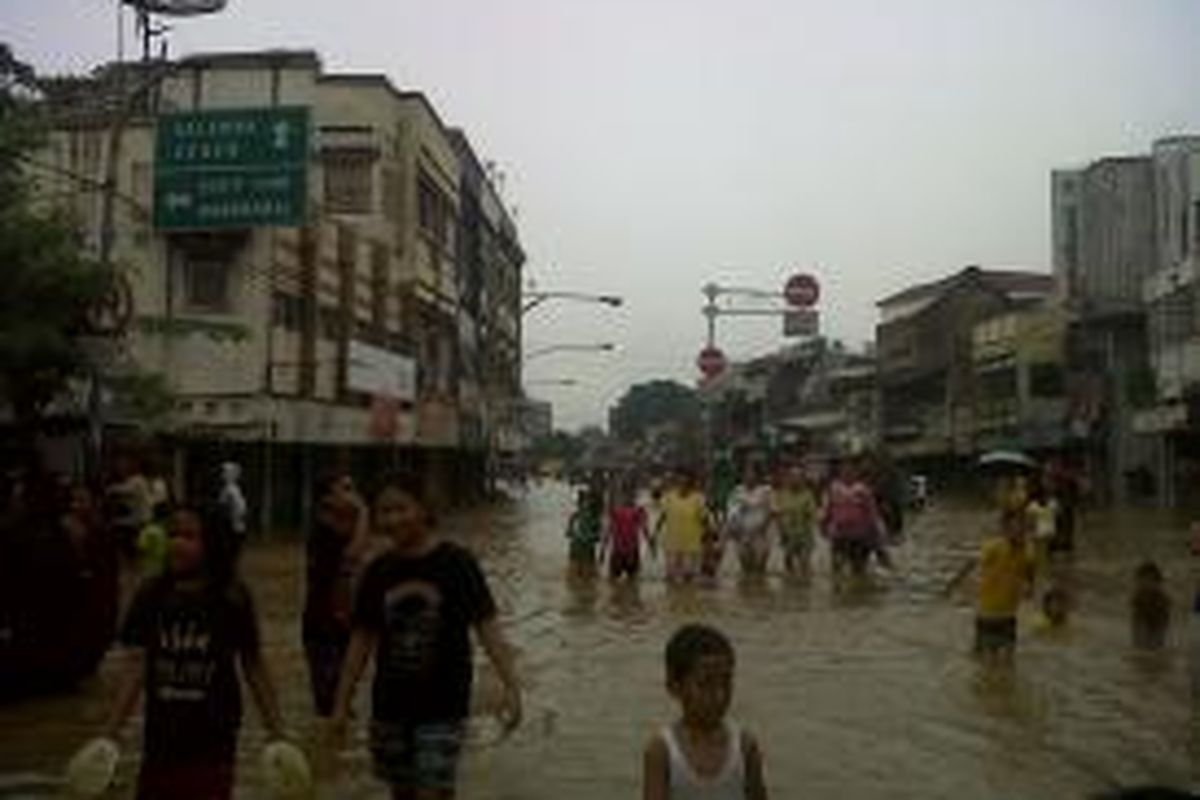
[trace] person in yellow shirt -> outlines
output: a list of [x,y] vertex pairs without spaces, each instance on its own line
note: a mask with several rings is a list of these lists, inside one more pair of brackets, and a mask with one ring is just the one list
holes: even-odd
[[979,579],[975,650],[976,654],[986,660],[1011,662],[1016,643],[1017,612],[1023,597],[1028,596],[1032,588],[1035,560],[1028,536],[1030,518],[1023,503],[1006,504],[1001,515],[1001,534],[986,539],[982,545],[979,563]]
[[708,514],[704,496],[697,487],[694,474],[681,469],[670,489],[663,495],[660,525],[663,530],[662,543],[665,556],[668,583],[689,582],[696,577],[708,523]]

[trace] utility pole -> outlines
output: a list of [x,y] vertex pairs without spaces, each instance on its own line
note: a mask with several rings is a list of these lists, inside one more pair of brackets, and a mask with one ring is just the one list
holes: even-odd
[[[767,290],[749,287],[722,285],[710,281],[700,289],[707,302],[701,310],[706,322],[706,344],[697,361],[706,382],[713,380],[725,370],[727,365],[725,356],[717,344],[717,318],[723,316],[764,316],[785,318],[785,335],[818,336],[816,304],[820,296],[819,284],[813,275],[805,273],[792,274],[781,290]],[[714,460],[715,404],[711,391],[702,391],[705,438],[705,467],[711,476]],[[786,301],[786,307],[766,306],[744,308],[719,306],[718,301],[723,296],[766,301]],[[803,323],[795,331],[787,324],[794,315],[798,315]]]
[[[131,92],[125,93],[125,76],[123,71],[117,75],[120,95],[117,112],[112,120],[107,142],[105,172],[101,187],[101,201],[97,258],[100,270],[110,279],[114,279],[113,254],[115,238],[115,209],[118,196],[118,182],[124,130],[137,111],[139,100],[159,85],[170,73],[170,64],[163,63],[150,67],[149,75]],[[90,384],[87,405],[88,427],[87,472],[94,479],[99,479],[103,447],[103,428],[102,377],[98,358],[91,363]],[[123,64],[115,68],[123,70]]]

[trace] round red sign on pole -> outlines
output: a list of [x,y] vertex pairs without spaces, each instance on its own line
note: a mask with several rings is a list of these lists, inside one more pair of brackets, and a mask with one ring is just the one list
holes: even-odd
[[707,378],[712,378],[718,375],[724,371],[727,365],[727,361],[724,353],[718,347],[705,347],[699,354],[697,360],[697,366],[702,374]]
[[797,273],[789,278],[784,289],[784,295],[787,302],[794,307],[807,308],[814,306],[820,298],[820,287],[818,281],[813,275],[806,273]]

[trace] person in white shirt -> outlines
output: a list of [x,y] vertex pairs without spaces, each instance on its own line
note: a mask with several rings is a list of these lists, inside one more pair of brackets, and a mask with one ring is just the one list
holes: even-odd
[[239,483],[241,475],[241,466],[233,462],[224,462],[221,466],[221,487],[218,499],[218,504],[226,516],[229,527],[233,534],[235,552],[239,551],[246,538],[248,508],[246,500]]
[[755,737],[726,716],[731,702],[735,656],[733,646],[721,632],[707,625],[689,624],[678,629],[668,643],[665,654],[668,691],[680,705],[681,717],[652,737],[645,750],[643,764],[643,800],[766,800],[768,796],[765,782],[762,753]]
[[727,537],[737,542],[740,564],[745,575],[760,575],[765,573],[770,554],[770,538],[768,532],[772,517],[772,494],[770,485],[764,481],[756,465],[751,463],[746,466],[742,482],[733,490],[729,500],[725,531]]

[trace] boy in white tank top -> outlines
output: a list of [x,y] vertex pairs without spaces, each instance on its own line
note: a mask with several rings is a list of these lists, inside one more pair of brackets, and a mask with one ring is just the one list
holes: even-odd
[[667,726],[648,743],[644,756],[643,800],[767,800],[761,753],[756,738],[725,717],[731,701],[735,655],[731,643],[721,632],[707,625],[691,624],[678,629],[668,643],[665,654],[668,692],[678,701],[682,712],[679,720]]

